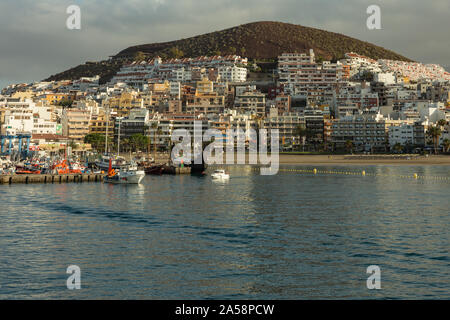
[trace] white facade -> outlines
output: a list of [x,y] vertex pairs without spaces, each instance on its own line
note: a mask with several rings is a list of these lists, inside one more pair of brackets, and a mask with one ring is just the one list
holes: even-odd
[[332,63],[325,61],[321,64],[315,62],[315,55],[311,49],[309,55],[304,53],[285,53],[278,57],[279,62],[278,65],[279,83],[284,85],[286,94],[295,95],[303,97],[310,100],[331,102],[333,98],[333,86],[342,80],[343,76],[343,66],[340,62]]
[[396,78],[394,74],[392,73],[375,73],[374,80],[376,82],[382,82],[386,84],[386,85],[395,84],[396,82]]
[[247,79],[247,69],[245,68],[234,66],[224,66],[218,68],[218,72],[219,76],[220,76],[219,81],[224,82],[245,82]]
[[170,82],[170,95],[173,96],[177,97],[179,99],[181,96],[181,86],[180,82]]
[[32,134],[57,134],[57,123],[54,119],[52,108],[49,106],[43,105],[41,106],[34,106],[33,111],[33,125]]
[[389,129],[389,144],[392,149],[396,144],[405,145],[410,144],[411,146],[414,142],[414,126],[410,124],[402,124],[398,126],[390,126]]
[[11,99],[5,103],[5,107],[7,110],[5,113],[5,122],[2,126],[2,131],[8,135],[15,135],[19,133],[32,133],[34,125],[33,122],[33,112],[35,105],[31,100],[20,101],[19,99]]
[[136,62],[123,66],[111,81],[112,84],[123,82],[133,87],[143,88],[149,79],[169,80],[171,81],[186,82],[193,80],[193,69],[198,68],[203,68],[207,69],[212,68],[220,70],[218,74],[222,73],[222,77],[223,81],[238,82],[246,81],[247,71],[245,68],[238,67],[238,65],[246,65],[248,61],[244,58],[237,56],[215,56],[211,57],[186,58],[182,59],[171,59],[163,62],[160,57],[155,60]]

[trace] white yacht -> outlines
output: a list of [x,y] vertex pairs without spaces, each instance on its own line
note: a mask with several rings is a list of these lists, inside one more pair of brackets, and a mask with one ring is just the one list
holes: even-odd
[[97,167],[101,169],[102,170],[108,170],[110,164],[110,160],[111,160],[111,164],[113,169],[122,169],[126,167],[127,165],[126,160],[122,157],[102,156],[102,158],[96,162]]
[[140,184],[145,176],[145,171],[139,171],[136,165],[133,164],[127,167],[116,171],[115,169],[110,168],[107,175],[105,176],[104,181],[105,183],[120,184]]
[[228,180],[230,178],[229,174],[225,173],[225,171],[223,170],[215,170],[213,174],[211,175],[212,179],[219,180]]

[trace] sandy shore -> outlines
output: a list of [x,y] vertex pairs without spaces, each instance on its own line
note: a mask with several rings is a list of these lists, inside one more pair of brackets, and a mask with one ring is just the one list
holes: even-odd
[[382,159],[377,157],[375,159],[358,157],[353,157],[349,155],[334,155],[330,156],[326,155],[290,155],[282,154],[280,157],[280,164],[294,164],[317,165],[450,165],[450,156],[428,156],[430,157],[421,156],[408,159],[395,159],[389,156],[382,156]]
[[[382,156],[384,155],[365,156],[337,155],[314,155],[280,154],[279,158],[280,164],[291,165],[450,165],[450,156],[446,155],[437,155],[439,156],[432,155],[428,157],[422,156],[412,156],[408,159],[396,159],[394,155],[390,156],[391,155]],[[169,155],[167,154],[158,154],[156,163],[165,163],[168,161]],[[246,154],[246,163],[249,163],[248,154]],[[226,161],[224,155],[224,163]]]

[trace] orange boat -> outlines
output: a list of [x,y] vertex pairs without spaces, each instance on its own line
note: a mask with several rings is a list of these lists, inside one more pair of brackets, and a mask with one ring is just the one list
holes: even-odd
[[70,169],[67,160],[63,160],[63,161],[57,164],[52,167],[52,170],[56,170],[56,172],[58,175],[67,174],[82,174],[82,171],[79,169]]

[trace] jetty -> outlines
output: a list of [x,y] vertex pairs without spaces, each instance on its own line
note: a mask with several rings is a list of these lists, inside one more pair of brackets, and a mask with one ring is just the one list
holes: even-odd
[[0,175],[0,184],[36,184],[40,183],[49,184],[75,183],[96,182],[102,182],[105,175],[103,174],[64,174],[60,175],[42,174],[26,174],[22,175],[12,174],[13,175],[7,174],[9,175]]

